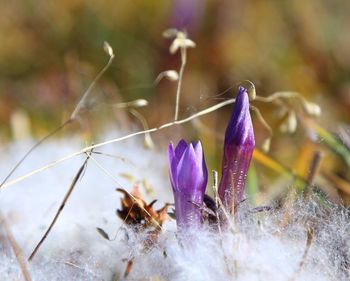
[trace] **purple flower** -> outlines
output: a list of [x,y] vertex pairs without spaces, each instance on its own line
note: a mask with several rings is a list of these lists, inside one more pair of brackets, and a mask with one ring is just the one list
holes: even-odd
[[170,17],[170,26],[175,28],[181,31],[195,32],[197,30],[204,12],[205,4],[202,0],[174,0],[172,7],[172,13]]
[[224,153],[222,163],[222,176],[218,192],[220,197],[225,207],[231,212],[235,211],[231,208],[237,205],[244,199],[246,178],[255,143],[254,133],[249,108],[249,97],[246,89],[240,86],[231,117],[225,134],[224,149]]
[[175,202],[175,212],[177,225],[179,229],[190,228],[199,228],[202,223],[202,216],[199,207],[203,204],[203,200],[207,183],[208,175],[203,152],[202,146],[200,142],[187,144],[183,139],[178,144],[174,150],[173,143],[170,143],[168,148],[169,168],[170,179],[173,191]]

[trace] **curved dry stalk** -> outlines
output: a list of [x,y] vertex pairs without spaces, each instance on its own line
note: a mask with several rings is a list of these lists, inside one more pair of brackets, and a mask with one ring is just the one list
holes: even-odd
[[319,105],[315,103],[311,102],[310,102],[301,94],[297,92],[291,91],[282,91],[280,92],[276,92],[273,94],[267,97],[256,96],[255,99],[256,100],[263,102],[277,102],[275,103],[281,102],[281,99],[293,99],[293,98],[298,100],[302,106],[305,112],[310,116],[316,117],[320,115],[321,113],[321,109]]
[[115,56],[111,52],[109,60],[102,70],[100,71],[91,83],[88,88],[85,92],[77,105],[73,111],[70,117],[71,120],[75,120],[77,116],[80,111],[85,105],[87,99],[93,88],[97,82],[107,70],[110,66]]
[[[140,121],[142,125],[144,130],[148,130],[149,129],[148,124],[146,120],[143,115],[136,110],[134,109],[130,109],[129,112]],[[144,144],[146,148],[153,148],[154,146],[153,140],[152,139],[150,133],[145,133],[144,139],[145,137]]]
[[166,70],[168,71],[164,71],[159,74],[154,81],[153,85],[158,85],[160,81],[164,78],[166,78],[171,81],[178,81],[179,77],[179,74],[174,70]]
[[282,91],[280,92],[275,92],[275,93],[271,95],[266,97],[258,96],[255,97],[255,100],[263,102],[272,102],[281,98],[289,99],[292,98],[305,98],[298,93],[299,92],[287,91]]
[[262,146],[263,151],[268,152],[270,148],[270,145],[273,134],[273,130],[272,129],[268,124],[267,122],[262,115],[260,111],[257,107],[250,105],[250,109],[254,111],[255,112],[257,117],[260,122],[265,128],[268,131],[269,135],[267,138],[266,137],[264,143]]
[[271,138],[273,134],[273,130],[272,129],[268,124],[267,122],[262,115],[260,111],[257,107],[250,105],[250,109],[254,111],[255,112],[258,119],[268,132],[270,136],[269,137]]
[[76,156],[87,152],[92,149],[128,139],[136,136],[154,132],[177,125],[183,124],[200,117],[215,111],[223,107],[231,104],[235,102],[235,99],[230,99],[205,109],[194,114],[184,119],[167,123],[157,127],[142,131],[140,131],[121,137],[110,140],[89,146],[81,150],[54,161],[44,166],[34,170],[13,180],[3,184],[1,188],[6,188],[22,181],[27,178],[46,170],[59,164]]
[[76,120],[77,115],[85,104],[87,99],[93,88],[97,82],[102,76],[110,66],[114,58],[114,54],[112,49],[109,44],[105,42],[104,47],[110,57],[108,62],[103,68],[97,75],[84,93],[82,97],[73,111],[69,119],[64,122],[58,127],[52,131],[42,138],[31,147],[17,163],[10,171],[0,184],[0,190],[4,186],[7,181],[13,174],[16,170],[34,150],[41,145],[45,141],[53,136],[60,131],[69,124]]

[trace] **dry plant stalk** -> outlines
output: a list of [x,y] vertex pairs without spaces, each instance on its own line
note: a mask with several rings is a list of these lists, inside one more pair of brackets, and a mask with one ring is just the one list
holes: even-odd
[[0,212],[0,222],[2,225],[4,229],[5,234],[7,237],[8,241],[9,241],[14,253],[17,260],[24,279],[25,279],[25,281],[32,281],[29,271],[26,261],[20,248],[11,232],[6,219]]
[[[213,175],[213,186],[212,186],[214,194],[214,200],[216,207],[216,208],[220,208],[225,211],[222,203],[218,193],[218,172],[214,170],[212,171]],[[220,237],[220,246],[223,250],[225,248],[224,246],[224,242],[222,238],[222,231],[220,217],[218,210],[215,211],[216,219],[216,223]],[[223,258],[225,262],[227,272],[232,275],[233,275],[233,273],[230,266],[229,267],[228,257],[224,254]],[[226,217],[227,221],[230,218]],[[228,216],[227,212],[225,215]]]
[[[172,75],[173,81],[178,81],[177,86],[176,96],[175,113],[174,120],[176,121],[178,120],[179,106],[181,90],[183,75],[187,60],[187,48],[193,48],[197,45],[190,39],[189,39],[186,33],[173,28],[164,31],[163,36],[167,38],[174,38],[170,46],[169,50],[171,54],[175,54],[180,48],[181,60],[181,64],[178,76],[175,76],[173,72]],[[169,72],[168,73],[169,76]]]
[[[317,172],[318,168],[320,164],[321,156],[321,152],[319,151],[315,151],[312,159],[309,165],[309,171],[307,179],[302,181],[304,185],[304,202],[306,202],[309,198],[311,194],[312,190],[312,184]],[[287,195],[287,197],[285,201],[284,206],[286,210],[284,217],[280,223],[280,226],[283,228],[287,226],[289,224],[292,217],[291,212],[291,207],[293,203],[294,197],[294,196],[291,189]]]
[[307,200],[310,196],[312,193],[312,186],[313,182],[318,170],[321,161],[322,155],[320,151],[315,151],[311,162],[310,165],[309,172],[306,181],[306,185],[304,193],[304,200]]
[[[145,118],[141,113],[134,109],[131,109],[128,111],[140,121],[142,125],[144,130],[148,130],[149,129],[148,124]],[[154,148],[154,144],[152,139],[150,133],[145,133],[144,138],[145,136],[144,142],[144,146],[147,148]]]
[[262,148],[264,152],[268,152],[270,149],[270,145],[273,134],[273,131],[271,127],[270,127],[265,119],[258,108],[252,105],[249,105],[250,109],[254,111],[258,119],[263,126],[267,131],[268,132],[268,136],[265,140],[263,144]]
[[294,274],[294,276],[287,281],[295,281],[298,275],[302,270],[306,261],[307,256],[311,246],[313,238],[314,231],[312,228],[307,230],[307,236],[305,248],[300,262],[296,271]]
[[74,178],[68,190],[65,195],[63,200],[59,207],[51,223],[48,228],[39,242],[36,246],[27,261],[31,261],[34,257],[42,244],[45,240],[49,234],[57,220],[64,208],[78,181],[81,179],[84,172],[87,166],[88,161],[90,157],[91,152],[87,154],[87,158],[85,160],[83,164],[78,171],[78,172]]
[[181,89],[183,76],[184,71],[187,59],[187,53],[186,48],[182,48],[180,49],[181,55],[181,65],[179,73],[178,86],[177,84],[176,98],[175,113],[174,120],[177,121],[178,119],[179,106]]

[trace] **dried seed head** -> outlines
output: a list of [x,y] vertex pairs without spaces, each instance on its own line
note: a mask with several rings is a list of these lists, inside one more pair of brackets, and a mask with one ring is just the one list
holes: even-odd
[[282,123],[280,127],[280,131],[286,133],[291,133],[291,134],[295,132],[297,127],[297,118],[295,112],[295,111],[290,110],[286,118],[283,123]]
[[132,101],[126,102],[118,103],[113,106],[116,108],[134,108],[143,107],[148,105],[148,101],[144,99],[137,99]]
[[114,57],[114,53],[112,48],[109,44],[109,43],[105,41],[103,45],[104,50],[110,57]]
[[135,100],[131,102],[130,103],[129,105],[133,107],[143,107],[148,105],[148,101],[145,99],[139,99]]
[[253,101],[256,97],[256,90],[254,85],[248,89],[247,92],[248,92],[249,100]]
[[320,116],[321,112],[321,109],[319,105],[318,104],[306,101],[304,101],[303,104],[304,109],[306,112],[308,114],[312,116]]
[[175,54],[179,48],[183,48],[184,49],[189,48],[193,48],[196,46],[195,42],[188,38],[187,34],[185,32],[179,31],[176,29],[167,29],[163,34],[164,37],[169,38],[175,38],[170,46],[169,50],[171,54]]
[[171,81],[177,81],[179,79],[179,75],[177,71],[173,70],[169,70],[165,72],[164,77],[165,77]]
[[187,38],[175,38],[170,47],[169,50],[171,54],[175,54],[179,48],[185,48],[183,49],[190,48],[194,48],[196,45],[193,41]]
[[145,134],[144,143],[144,147],[147,149],[153,149],[155,145],[154,144],[154,143],[150,135],[151,134]]
[[164,36],[162,37],[168,38],[172,38],[176,37],[178,32],[180,32],[175,28],[170,28],[166,30],[165,30],[162,35]]
[[270,151],[271,142],[271,138],[266,138],[263,142],[262,146],[262,150],[266,153]]
[[171,81],[178,81],[179,77],[179,75],[177,71],[173,70],[168,70],[160,73],[155,80],[154,83],[156,85],[164,78],[165,78]]
[[247,92],[249,97],[250,102],[251,101],[255,100],[256,96],[256,89],[254,83],[249,80],[245,80],[243,81],[249,83],[250,87],[249,85],[249,88],[247,88]]

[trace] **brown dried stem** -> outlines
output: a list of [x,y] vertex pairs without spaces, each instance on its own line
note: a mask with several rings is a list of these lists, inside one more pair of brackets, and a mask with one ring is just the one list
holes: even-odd
[[315,151],[311,162],[310,165],[309,172],[306,181],[306,185],[304,195],[304,200],[307,200],[312,192],[312,185],[318,169],[320,165],[322,155],[320,151]]
[[27,261],[31,261],[34,257],[41,246],[49,234],[55,224],[66,204],[74,188],[78,181],[82,176],[87,166],[87,163],[90,157],[91,152],[87,154],[87,158],[85,160],[83,164],[78,171],[65,195],[63,200],[58,209],[51,223],[48,228],[39,242],[36,246]]
[[26,261],[20,248],[11,232],[6,219],[0,212],[0,222],[2,225],[4,229],[5,235],[7,236],[8,240],[9,241],[14,253],[19,265],[25,281],[32,281],[29,271]]

